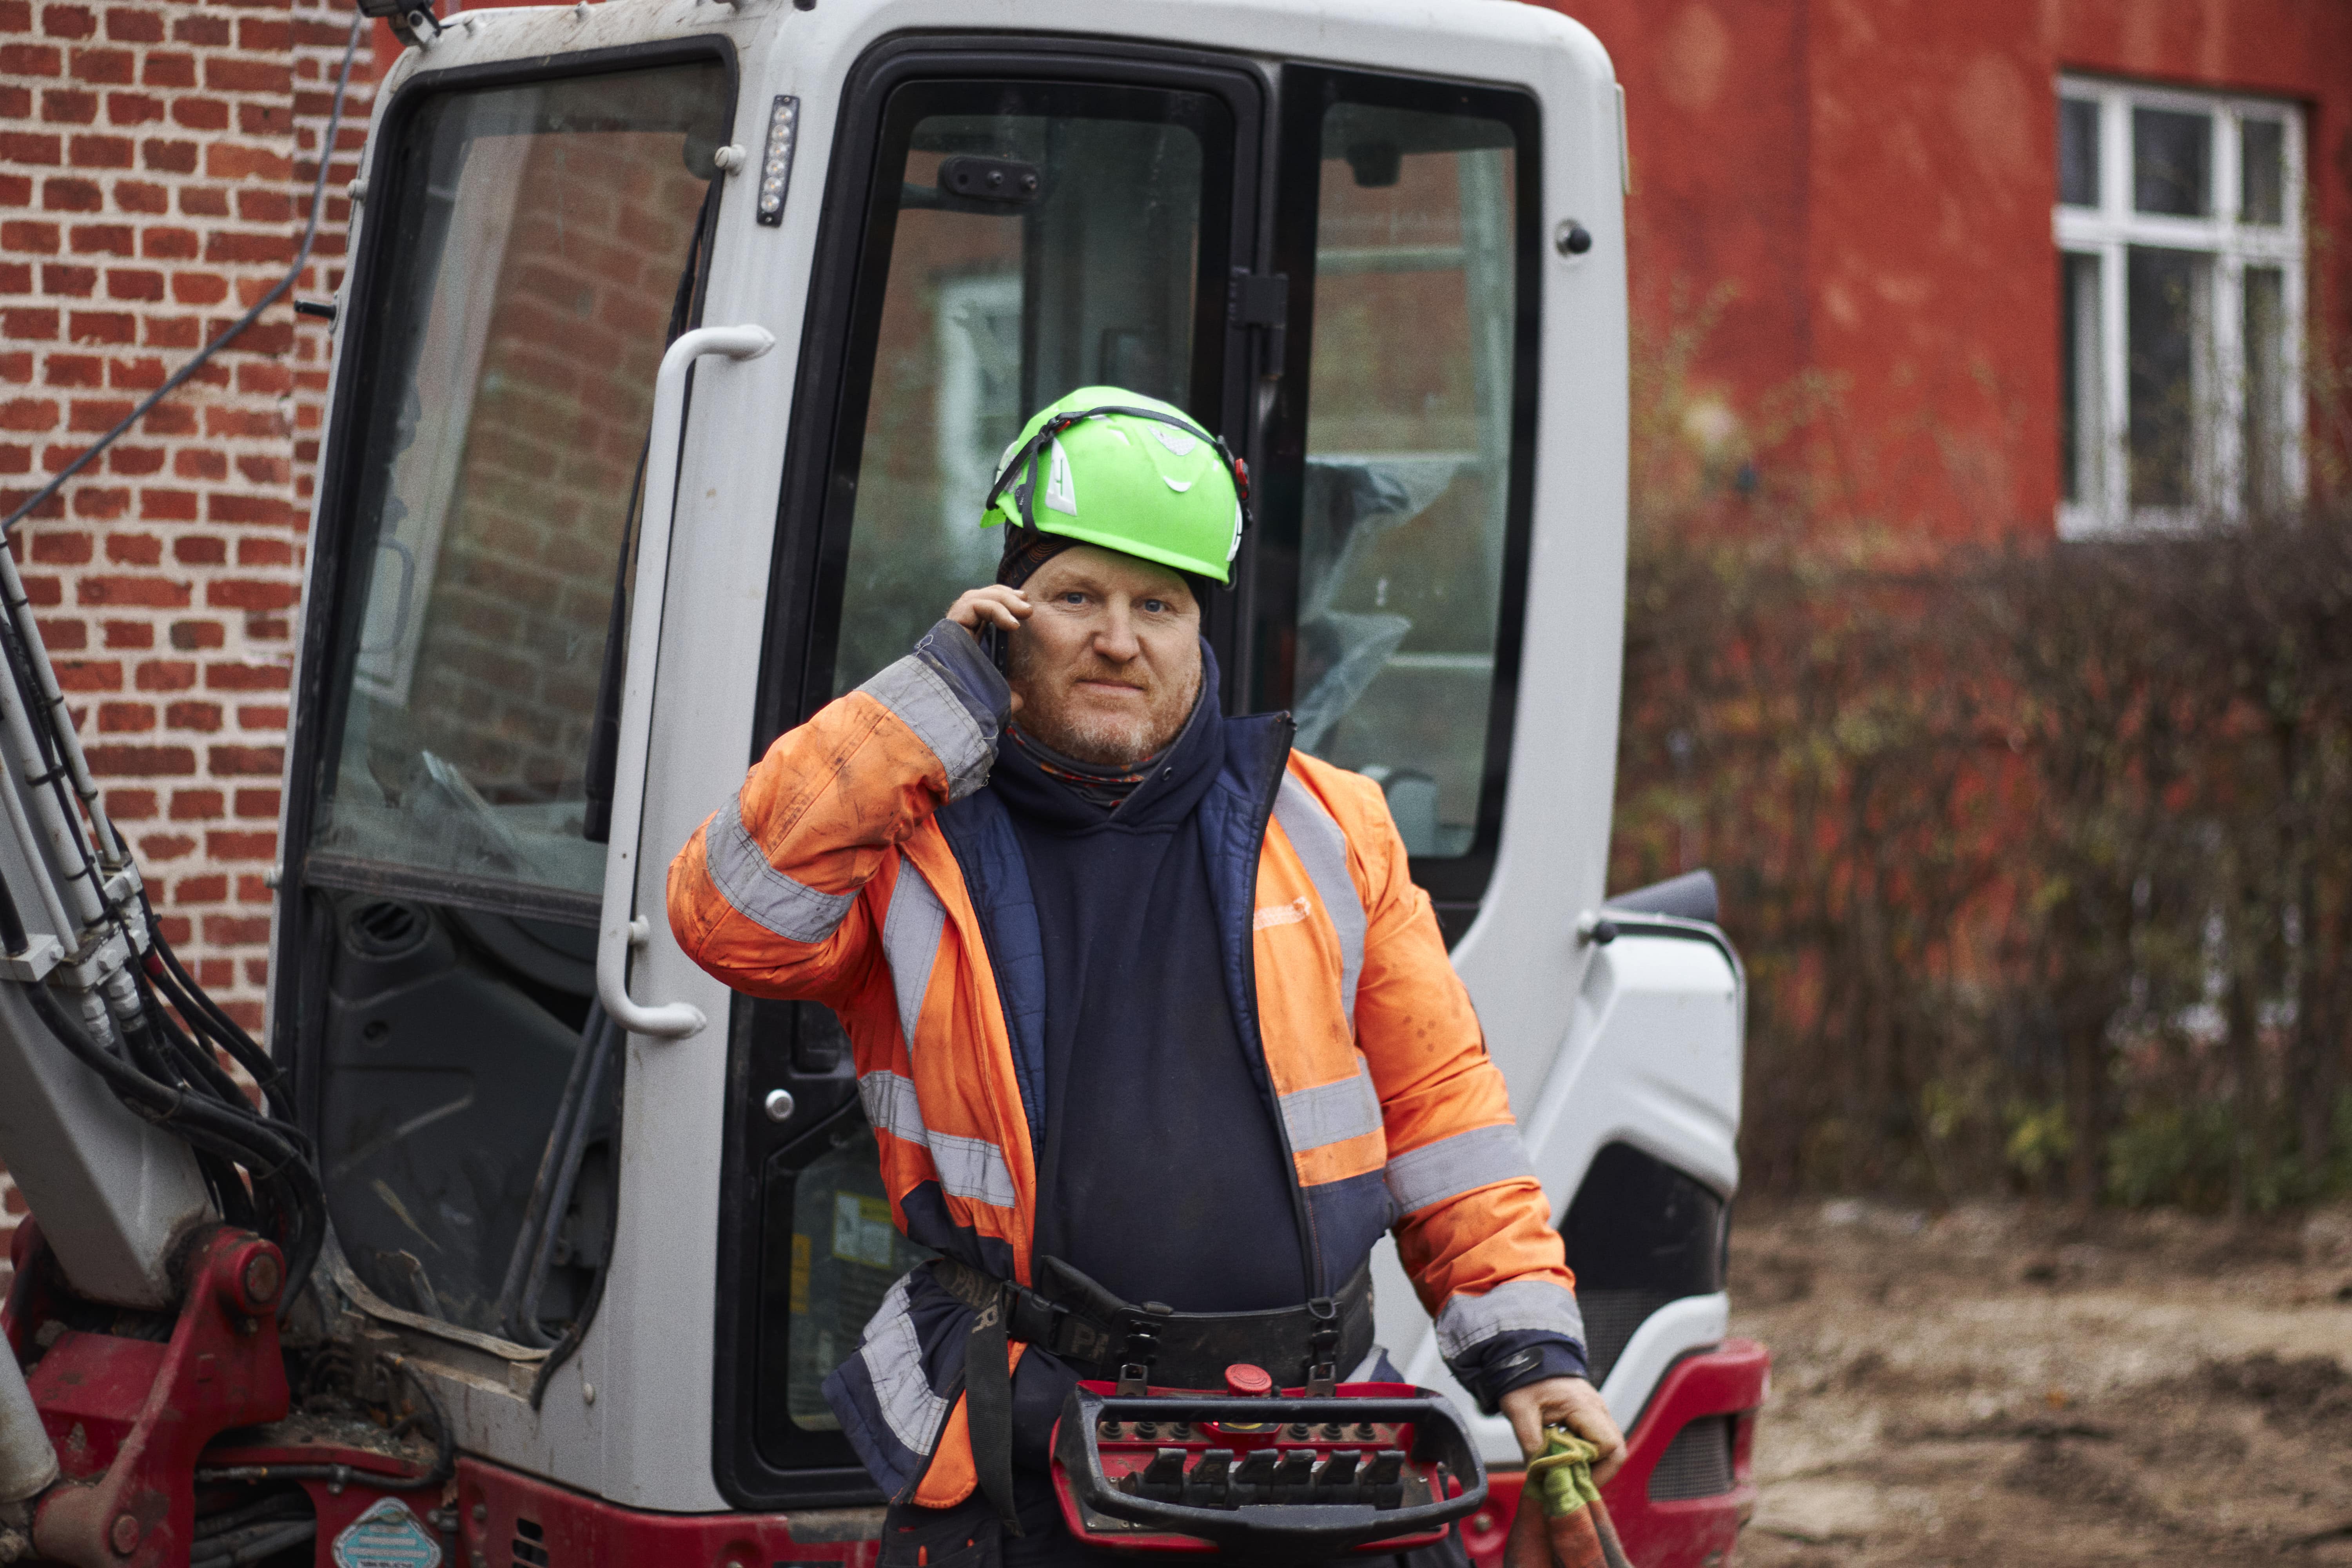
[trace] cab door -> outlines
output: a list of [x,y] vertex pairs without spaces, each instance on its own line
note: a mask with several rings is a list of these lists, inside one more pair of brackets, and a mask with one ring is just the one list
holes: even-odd
[[435,1339],[529,1363],[584,1333],[602,1291],[616,1205],[622,1068],[618,1037],[594,997],[593,968],[614,768],[597,731],[616,701],[656,365],[698,313],[727,180],[719,158],[735,111],[734,56],[722,38],[667,40],[614,60],[539,56],[406,75],[373,132],[358,255],[339,321],[334,400],[318,507],[286,806],[271,1014],[275,1053],[290,1066],[319,1156],[337,1244],[328,1258],[347,1295]]
[[[1265,310],[1253,312],[1266,81],[1251,65],[1150,47],[937,38],[883,45],[859,63],[845,89],[810,291],[769,609],[753,757],[779,733],[904,654],[962,589],[992,580],[1003,535],[979,528],[982,503],[1002,454],[1032,410],[1081,384],[1112,383],[1175,403],[1246,451],[1252,385],[1272,363]],[[768,1509],[871,1500],[873,1492],[819,1392],[894,1280],[924,1256],[894,1231],[843,1035],[824,1008],[736,998],[730,1022],[729,1125],[720,1222],[719,1336],[714,1371],[714,1472],[735,1507]],[[1212,610],[1210,635],[1228,647],[1241,621],[1230,601]]]

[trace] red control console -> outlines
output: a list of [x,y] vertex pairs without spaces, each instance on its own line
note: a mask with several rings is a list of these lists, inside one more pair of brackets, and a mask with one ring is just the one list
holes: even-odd
[[1406,1384],[1342,1384],[1327,1394],[1274,1387],[1270,1375],[1254,1365],[1229,1367],[1223,1392],[1150,1387],[1125,1394],[1110,1383],[1081,1382],[1064,1407],[1054,1438],[1053,1476],[1071,1533],[1091,1544],[1132,1552],[1204,1552],[1220,1550],[1299,1562],[1363,1550],[1390,1553],[1442,1540],[1451,1521],[1476,1510],[1486,1497],[1484,1468],[1454,1410],[1443,1396]]

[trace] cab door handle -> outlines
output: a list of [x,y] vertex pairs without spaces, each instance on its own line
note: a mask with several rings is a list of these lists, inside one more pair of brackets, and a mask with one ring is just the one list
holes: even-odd
[[674,517],[686,384],[695,360],[709,353],[740,361],[757,358],[774,347],[774,334],[756,324],[700,328],[686,332],[667,347],[656,375],[646,468],[646,488],[636,566],[635,591],[619,723],[616,767],[597,952],[597,990],[605,1010],[626,1032],[667,1039],[688,1038],[707,1027],[706,1015],[690,1002],[641,1004],[628,994],[627,980],[656,671]]

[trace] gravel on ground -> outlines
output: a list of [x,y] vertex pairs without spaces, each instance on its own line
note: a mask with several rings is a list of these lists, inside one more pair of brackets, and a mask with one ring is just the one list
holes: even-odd
[[2087,1214],[2017,1203],[1963,1205],[1941,1213],[1857,1199],[1768,1205],[1743,1200],[1730,1250],[1733,1332],[1762,1340],[1773,1352],[1772,1393],[1754,1440],[1759,1500],[1738,1552],[1740,1568],[1860,1568],[1883,1564],[2286,1564],[2295,1568],[2352,1563],[2352,1207],[2241,1220],[2158,1212]]

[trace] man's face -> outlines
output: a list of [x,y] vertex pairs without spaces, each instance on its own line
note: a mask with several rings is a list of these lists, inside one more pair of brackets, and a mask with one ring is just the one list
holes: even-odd
[[1158,753],[1174,739],[1193,709],[1202,679],[1198,605],[1182,578],[1171,570],[1097,547],[1076,544],[1041,565],[1021,590],[1035,609],[1011,642],[1010,683],[1021,699],[1018,721],[1032,736],[1076,761],[1105,766],[1130,766]]

